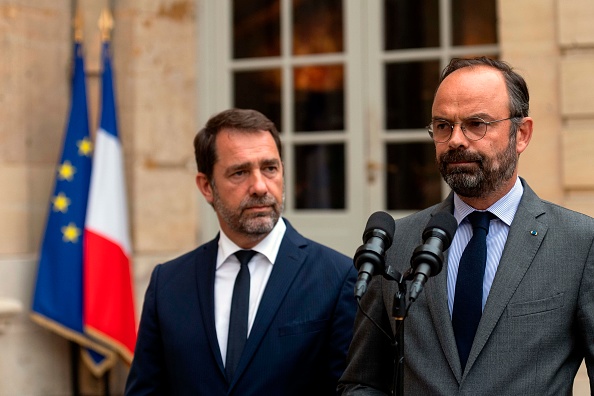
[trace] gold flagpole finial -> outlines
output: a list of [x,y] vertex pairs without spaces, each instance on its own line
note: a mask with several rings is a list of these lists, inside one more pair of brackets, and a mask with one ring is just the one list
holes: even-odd
[[74,38],[75,42],[80,43],[84,42],[83,41],[83,18],[81,10],[77,7],[73,21],[74,34]]
[[101,38],[102,42],[110,41],[111,33],[114,23],[112,15],[108,9],[104,9],[101,13],[98,24],[101,34]]

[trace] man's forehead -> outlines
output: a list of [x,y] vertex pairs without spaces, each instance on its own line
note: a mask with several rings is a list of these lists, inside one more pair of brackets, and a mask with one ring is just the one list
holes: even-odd
[[438,89],[444,86],[448,86],[454,83],[463,83],[468,81],[472,81],[474,82],[479,81],[485,84],[491,84],[496,85],[501,84],[505,84],[505,80],[501,71],[492,67],[484,65],[478,65],[476,66],[469,66],[456,70],[450,74],[443,80]]
[[221,133],[217,136],[216,147],[216,157],[215,164],[225,161],[225,166],[232,164],[257,165],[280,162],[280,154],[272,136],[269,131],[252,131],[248,132],[235,130],[235,132],[232,131]]
[[446,77],[440,85],[434,98],[433,107],[434,111],[436,107],[447,106],[465,106],[473,104],[478,107],[476,111],[485,106],[489,108],[496,106],[507,106],[509,101],[509,97],[503,75],[496,69],[490,67],[480,66],[478,67],[467,67],[457,70]]
[[246,129],[231,127],[222,127],[217,135],[217,137],[218,137],[225,134],[230,135],[234,135],[238,134],[240,135],[261,134],[265,134],[263,133],[271,134],[271,132],[267,130],[259,129],[246,128]]

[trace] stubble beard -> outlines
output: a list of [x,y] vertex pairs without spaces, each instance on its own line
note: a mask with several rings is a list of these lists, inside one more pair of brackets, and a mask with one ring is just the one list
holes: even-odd
[[[517,165],[518,160],[518,156],[515,149],[516,143],[516,138],[515,133],[512,133],[509,140],[509,144],[504,151],[497,153],[495,157],[488,157],[476,152],[470,152],[466,150],[451,150],[444,153],[438,158],[438,166],[441,174],[446,183],[460,196],[471,198],[483,198],[499,190],[513,175]],[[475,161],[479,168],[458,167],[448,166],[449,163],[456,162],[466,162],[468,161]]]
[[[234,231],[254,240],[258,240],[272,231],[279,219],[284,208],[284,191],[281,203],[277,202],[274,196],[269,194],[260,197],[256,196],[249,196],[242,200],[238,208],[230,208],[223,202],[213,182],[212,186],[213,194],[213,201],[212,206],[226,224]],[[255,206],[268,206],[270,210],[266,212],[250,213],[246,213],[245,210]]]

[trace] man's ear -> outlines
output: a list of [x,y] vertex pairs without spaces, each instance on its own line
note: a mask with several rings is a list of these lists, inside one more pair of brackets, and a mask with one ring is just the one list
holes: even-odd
[[211,184],[207,177],[204,173],[199,172],[196,176],[196,184],[198,188],[209,204],[213,204],[213,197],[214,197]]
[[533,130],[533,121],[531,117],[524,117],[522,124],[518,128],[516,135],[516,150],[519,156],[527,147],[531,139]]

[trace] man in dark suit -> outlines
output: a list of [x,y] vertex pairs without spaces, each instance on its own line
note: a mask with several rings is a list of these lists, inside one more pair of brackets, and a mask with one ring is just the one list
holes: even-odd
[[[529,94],[524,79],[503,62],[484,58],[453,60],[443,72],[434,99],[429,131],[435,143],[438,168],[453,191],[444,202],[405,218],[396,220],[394,241],[385,262],[403,273],[410,267],[413,250],[423,243],[421,234],[433,215],[444,211],[453,214],[458,224],[451,246],[446,252],[442,271],[428,280],[419,298],[411,305],[404,323],[404,382],[395,385],[394,365],[396,324],[391,312],[398,283],[378,277],[373,279],[368,292],[362,299],[362,306],[373,321],[358,313],[346,371],[338,385],[344,395],[382,395],[403,388],[405,395],[569,395],[580,364],[585,360],[590,380],[594,384],[594,219],[541,200],[518,174],[517,161],[532,137],[533,121],[528,115]],[[484,245],[471,244],[482,232]],[[480,268],[476,252],[486,252]],[[466,263],[474,263],[478,278],[469,275],[474,271]],[[485,217],[486,225],[474,221]]]
[[[335,395],[338,380],[344,369],[357,305],[352,295],[357,274],[350,258],[302,236],[281,216],[284,198],[282,150],[279,135],[273,123],[260,113],[252,110],[230,109],[212,117],[197,135],[194,142],[198,173],[196,179],[197,187],[214,209],[219,220],[220,232],[215,239],[182,256],[155,267],[146,293],[135,352],[126,387],[126,395],[256,395],[260,396],[293,395]],[[256,254],[242,264],[235,252],[251,250]]]

